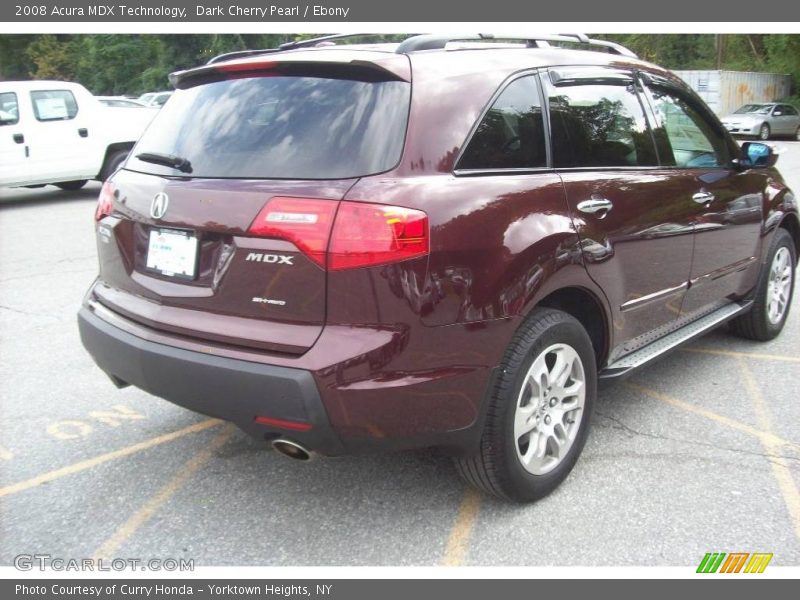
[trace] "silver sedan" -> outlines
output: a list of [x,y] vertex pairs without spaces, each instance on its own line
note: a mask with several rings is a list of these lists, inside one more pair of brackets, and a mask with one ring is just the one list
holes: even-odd
[[756,136],[763,140],[768,140],[772,136],[790,136],[800,141],[800,114],[796,108],[788,104],[772,103],[762,103],[760,104],[746,104],[733,113],[722,118],[721,121],[728,131],[736,135]]

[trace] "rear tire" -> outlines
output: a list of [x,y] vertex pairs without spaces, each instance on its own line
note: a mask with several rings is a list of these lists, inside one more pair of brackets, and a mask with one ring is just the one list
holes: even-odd
[[783,328],[791,306],[796,262],[796,253],[794,240],[787,230],[779,228],[775,234],[765,263],[762,268],[755,294],[754,303],[749,311],[731,322],[731,330],[738,336],[759,341],[767,341],[776,337]]
[[109,155],[102,169],[98,178],[101,181],[106,181],[120,166],[128,156],[130,150],[117,150]]
[[492,495],[519,502],[530,502],[546,496],[566,478],[580,455],[587,436],[597,388],[596,360],[590,338],[580,323],[569,314],[553,309],[540,308],[535,310],[520,327],[513,339],[500,366],[500,374],[490,393],[487,415],[478,451],[472,456],[454,458],[457,471],[466,482]]
[[795,134],[795,139],[796,141],[800,141],[800,128],[799,126]]
[[73,181],[62,182],[54,184],[57,187],[63,190],[68,191],[76,191],[82,188],[87,184],[88,180],[77,180]]
[[763,123],[759,131],[759,139],[764,141],[769,140],[771,135],[771,131],[770,127],[767,123]]

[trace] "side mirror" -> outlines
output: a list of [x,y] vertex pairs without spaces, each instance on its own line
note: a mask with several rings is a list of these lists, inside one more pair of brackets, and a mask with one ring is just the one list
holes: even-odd
[[742,146],[742,154],[739,161],[740,165],[745,168],[766,168],[774,166],[776,164],[778,156],[769,145],[756,142],[745,142]]
[[782,116],[783,114],[783,112],[781,111],[774,111],[773,114],[773,116]]

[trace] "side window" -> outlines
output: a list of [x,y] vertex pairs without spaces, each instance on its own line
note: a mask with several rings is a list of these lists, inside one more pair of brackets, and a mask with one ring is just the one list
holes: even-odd
[[536,79],[532,76],[525,76],[510,83],[497,99],[478,126],[458,164],[458,169],[505,169],[545,167],[547,163],[541,102]]
[[47,91],[32,91],[30,94],[35,116],[38,121],[72,120],[76,117],[78,110],[77,103],[72,93],[67,90],[49,90]]
[[730,163],[730,155],[727,143],[719,128],[688,99],[678,92],[667,88],[652,87],[650,90],[654,101],[654,108],[658,122],[654,132],[663,165],[685,168],[709,168],[725,166]]
[[13,125],[19,122],[19,110],[17,96],[14,92],[0,92],[0,126],[7,125]]
[[641,103],[632,83],[626,84],[622,81],[618,84],[600,84],[588,83],[551,88],[549,100],[550,108],[554,162],[555,168],[650,166],[658,165],[657,156]]
[[794,107],[790,105],[786,105],[785,108],[785,113],[786,115],[797,116],[798,112]]

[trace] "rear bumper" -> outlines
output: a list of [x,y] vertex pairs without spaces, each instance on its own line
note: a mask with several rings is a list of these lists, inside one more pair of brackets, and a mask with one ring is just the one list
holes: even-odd
[[[142,339],[109,324],[84,307],[78,314],[79,331],[83,344],[98,366],[117,383],[129,384],[191,410],[232,422],[255,437],[268,440],[279,438],[290,439],[324,455],[338,455],[344,452],[343,445],[331,426],[312,374],[305,370],[256,363],[186,350]],[[311,426],[307,431],[280,429],[254,422],[257,415]]]

